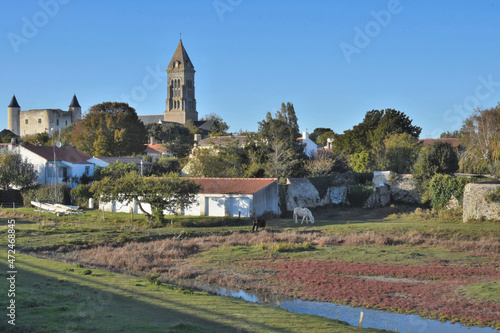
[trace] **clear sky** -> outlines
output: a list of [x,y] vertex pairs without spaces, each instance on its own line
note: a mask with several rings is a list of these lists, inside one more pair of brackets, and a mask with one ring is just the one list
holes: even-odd
[[0,118],[0,127],[7,128],[7,107],[14,93],[22,109],[59,108],[66,110],[75,92],[84,112],[92,105],[106,101],[124,101],[136,108],[138,114],[159,114],[164,112],[167,94],[165,70],[177,46],[180,32],[185,47],[196,69],[196,96],[199,115],[218,113],[230,126],[230,131],[255,130],[268,111],[275,112],[283,102],[293,102],[301,130],[311,131],[317,127],[330,127],[338,134],[361,122],[366,112],[373,109],[393,108],[404,112],[423,130],[421,137],[437,137],[443,131],[459,129],[463,120],[472,113],[474,107],[489,108],[500,103],[500,0],[459,0],[455,1],[407,0],[358,1],[350,0],[287,1],[257,0],[218,0],[150,1],[60,0],[16,1],[0,0],[0,101],[5,106]]

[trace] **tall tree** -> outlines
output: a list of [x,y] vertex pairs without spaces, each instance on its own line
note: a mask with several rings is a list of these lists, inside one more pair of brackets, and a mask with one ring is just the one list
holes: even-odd
[[[296,139],[301,136],[298,125],[298,120],[292,103],[283,104],[281,110],[276,112],[274,119],[270,112],[268,112],[265,120],[259,122],[259,129],[256,135],[254,148],[260,150],[262,155],[261,164],[273,164],[271,168],[267,168],[266,173],[271,176],[288,177],[295,177],[300,176],[303,172],[302,163],[306,158],[304,151],[304,145]],[[282,163],[281,167],[275,164]]]
[[412,120],[402,112],[392,109],[387,109],[383,110],[374,110],[367,112],[363,121],[349,130],[344,131],[344,133],[336,137],[335,144],[335,151],[342,151],[347,154],[359,153],[365,150],[370,151],[375,143],[379,143],[389,136],[393,134],[407,133],[416,138],[418,138],[421,132],[421,128],[412,124]]
[[331,128],[325,128],[319,127],[321,128],[315,128],[313,132],[309,135],[309,138],[313,141],[319,143],[318,141],[319,137],[325,133],[330,132],[332,132]]
[[151,124],[146,126],[149,136],[153,137],[158,143],[163,143],[172,154],[180,158],[186,157],[192,148],[194,143],[194,137],[188,128],[182,125],[171,123],[164,124]]
[[373,151],[376,161],[376,165],[379,170],[387,170],[399,173],[410,173],[415,163],[421,148],[416,138],[408,133],[401,133],[397,134],[393,134],[386,138],[380,143],[374,144]]
[[97,156],[127,156],[144,153],[145,148],[144,144],[147,142],[147,132],[145,126],[139,119],[135,110],[126,103],[114,102],[106,102],[92,106],[82,120],[77,123],[71,134],[71,140],[78,149],[90,155]]
[[496,107],[487,109],[478,109],[469,117],[464,122],[461,131],[461,135],[460,141],[466,148],[465,152],[462,154],[460,163],[462,171],[480,173],[491,171],[500,159],[500,102]]

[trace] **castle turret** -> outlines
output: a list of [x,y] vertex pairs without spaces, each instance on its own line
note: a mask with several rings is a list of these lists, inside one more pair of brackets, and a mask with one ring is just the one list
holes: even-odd
[[74,95],[69,106],[68,111],[71,112],[72,117],[71,118],[71,122],[75,122],[77,119],[81,119],[81,107],[77,99],[76,94],[74,94]]
[[10,103],[8,107],[8,129],[17,135],[20,135],[20,107],[14,94],[13,96]]

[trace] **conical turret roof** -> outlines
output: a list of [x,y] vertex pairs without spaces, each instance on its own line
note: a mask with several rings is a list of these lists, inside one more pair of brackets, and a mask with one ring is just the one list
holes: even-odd
[[69,106],[70,107],[81,107],[77,99],[76,94],[74,94],[74,95]]
[[11,108],[20,108],[20,107],[14,94],[13,96],[10,103],[8,107]]
[[177,48],[168,66],[168,70],[186,70],[184,69],[194,70],[194,67],[190,60],[190,59],[183,45],[182,40],[180,40]]

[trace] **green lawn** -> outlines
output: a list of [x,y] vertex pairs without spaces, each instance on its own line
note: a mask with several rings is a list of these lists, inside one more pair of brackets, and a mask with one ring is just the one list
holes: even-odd
[[[237,299],[210,295],[206,293],[177,290],[171,286],[159,286],[151,284],[147,279],[94,269],[90,271],[82,267],[26,255],[16,255],[17,272],[16,283],[16,328],[9,325],[5,316],[0,323],[0,331],[31,332],[64,332],[68,331],[83,332],[376,332],[377,330],[355,328],[332,320],[316,316],[296,314],[270,306],[254,304]],[[2,272],[7,272],[5,250],[0,256]],[[6,279],[0,279],[0,289],[3,295],[8,288]],[[5,311],[8,299],[2,296],[0,306]]]

